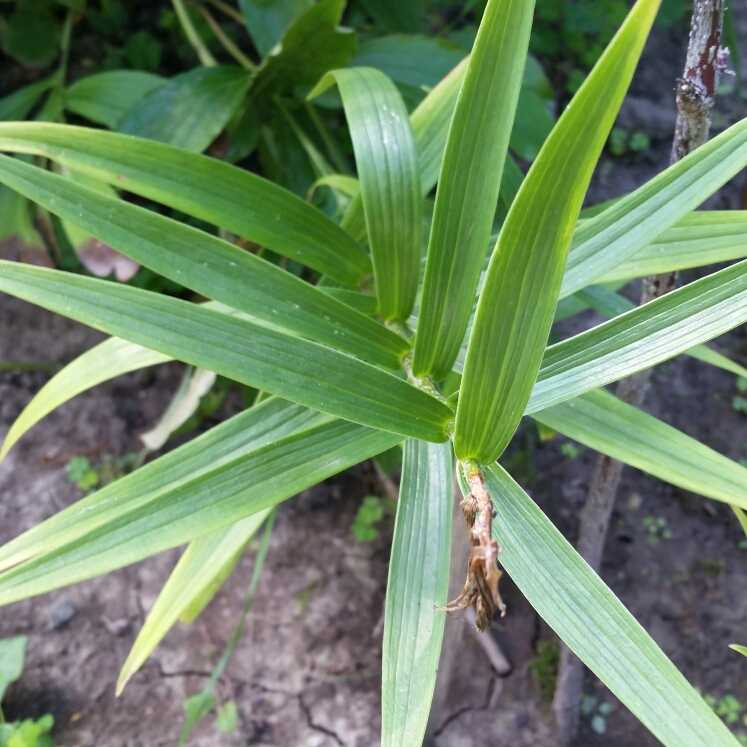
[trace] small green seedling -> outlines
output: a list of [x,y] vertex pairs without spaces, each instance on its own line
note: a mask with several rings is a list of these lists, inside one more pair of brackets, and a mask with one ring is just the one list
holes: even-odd
[[667,540],[671,539],[673,535],[671,530],[667,526],[666,518],[660,517],[656,517],[648,516],[643,519],[643,525],[646,530],[646,540],[652,545],[658,545],[661,540]]
[[577,445],[570,442],[565,442],[560,446],[560,450],[563,455],[570,460],[571,459],[575,459],[582,452],[582,448]]
[[79,456],[72,458],[68,463],[66,469],[68,480],[76,484],[82,491],[87,492],[99,487],[103,487],[136,469],[141,464],[142,458],[140,454],[131,453],[119,458],[115,458],[110,455],[104,455],[100,464],[93,466],[87,457]]
[[560,661],[560,649],[557,641],[540,641],[536,646],[537,655],[530,660],[530,667],[541,702],[546,706],[551,703],[555,689]]
[[[31,719],[9,723],[5,723],[3,711],[0,707],[0,747],[53,747],[54,742],[49,733],[53,727],[54,721],[53,717],[48,714],[35,721]],[[24,668],[26,647],[28,642],[28,636],[19,636],[11,638],[0,640],[0,704],[8,686],[21,677]]]
[[607,727],[607,719],[614,710],[614,706],[610,703],[606,701],[601,701],[595,696],[584,695],[582,699],[581,710],[581,717],[590,718],[590,725],[593,731],[600,735],[606,733]]
[[619,157],[629,153],[638,153],[647,150],[651,144],[650,137],[645,132],[638,130],[631,133],[623,128],[616,127],[611,130],[608,142],[608,147],[611,154]]
[[739,395],[735,395],[732,400],[732,408],[737,411],[743,413],[747,414],[747,398]]
[[727,724],[735,724],[738,722],[744,706],[735,696],[728,694],[721,699],[717,699],[713,696],[708,695],[704,696],[704,700],[712,707],[716,714],[722,718]]
[[374,541],[379,536],[379,531],[376,526],[384,516],[385,511],[383,501],[378,497],[371,495],[364,498],[351,527],[357,541],[362,543]]

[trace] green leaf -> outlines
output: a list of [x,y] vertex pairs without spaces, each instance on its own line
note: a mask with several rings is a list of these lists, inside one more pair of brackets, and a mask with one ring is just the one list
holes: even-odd
[[0,124],[0,150],[25,152],[49,158],[71,169],[171,207],[194,217],[219,226],[317,270],[345,285],[357,285],[371,267],[369,258],[353,239],[318,210],[299,198],[268,181],[246,171],[214,159],[150,141],[84,128],[42,123]]
[[216,728],[222,733],[229,734],[235,730],[238,722],[238,709],[235,701],[230,700],[217,712],[215,724]]
[[361,4],[374,20],[376,26],[386,33],[399,32],[411,32],[419,30],[421,23],[421,16],[423,12],[423,0],[360,0]]
[[342,98],[353,143],[368,236],[372,256],[380,314],[385,321],[408,318],[413,308],[418,284],[422,222],[421,197],[416,148],[406,108],[397,89],[385,75],[371,68],[355,68],[328,73],[312,91],[310,97],[318,95],[336,82]]
[[268,508],[230,525],[192,541],[180,559],[151,609],[120,673],[116,691],[118,696],[129,680],[140,668],[173,625],[181,618],[186,622],[192,622],[207,604],[230,574],[247,545],[271,510]]
[[539,368],[556,306],[574,224],[595,165],[618,112],[659,5],[658,0],[639,0],[561,117],[523,183],[504,224],[492,256],[478,304],[464,369],[454,442],[458,459],[474,458],[486,463],[494,461],[502,452],[515,431],[531,392],[535,375]]
[[[634,304],[606,286],[589,286],[573,295],[585,302],[585,305],[609,317],[614,317],[636,308]],[[747,369],[731,360],[725,356],[703,345],[699,345],[686,351],[686,355],[747,378]]]
[[526,408],[528,414],[657,364],[727,331],[747,320],[747,260],[701,279],[562,342],[548,347]]
[[187,698],[183,704],[185,714],[190,722],[195,722],[204,718],[212,710],[216,707],[217,703],[215,696],[211,694],[206,695],[200,694]]
[[0,184],[0,258],[45,266],[52,264],[43,241],[32,222],[30,211],[31,206],[28,200],[21,195],[5,187]]
[[435,607],[445,605],[448,586],[451,535],[452,491],[452,458],[450,444],[436,445],[410,439],[405,442],[403,468],[390,563],[385,612],[382,684],[382,747],[421,747],[429,714],[440,654],[445,615]]
[[510,144],[512,151],[521,158],[530,162],[536,158],[542,146],[552,130],[555,121],[548,107],[547,102],[534,91],[526,87],[522,87],[519,98],[516,115],[511,133]]
[[434,88],[411,114],[410,119],[419,159],[418,164],[422,195],[427,195],[437,183],[442,164],[445,146],[458,95],[462,85],[469,61],[469,56],[461,62]]
[[737,645],[739,644],[730,644],[729,648],[730,648],[746,656],[747,656],[747,646]]
[[653,241],[662,233],[691,211],[747,165],[747,119],[737,123],[684,158],[630,194],[616,201],[599,215],[584,222],[575,233],[561,289],[561,297],[566,296],[593,282]]
[[56,73],[37,82],[21,88],[9,95],[0,99],[0,121],[23,120],[27,115],[41,96],[58,82],[59,75]]
[[75,541],[101,524],[100,518],[93,509],[101,502],[116,511],[116,504],[128,503],[127,511],[136,508],[152,496],[173,488],[205,471],[267,445],[294,432],[306,430],[329,421],[328,416],[277,398],[268,398],[263,402],[232,418],[190,442],[146,465],[28,531],[0,549],[0,571],[45,552],[52,552],[67,543]]
[[0,290],[67,316],[99,329],[256,388],[355,422],[361,421],[381,429],[438,442],[446,440],[445,428],[453,415],[449,408],[431,396],[389,373],[327,347],[181,300],[129,287],[55,271],[0,261]]
[[[269,53],[263,65],[258,72],[253,91],[253,95],[290,90],[302,97],[327,71],[346,66],[357,50],[357,37],[352,30],[338,26],[345,6],[345,0],[321,0],[296,19],[283,36],[280,44]],[[300,0],[291,0],[292,4]]]
[[114,70],[100,73],[80,79],[65,91],[65,108],[96,123],[103,124],[113,130],[117,128],[124,115],[147,95],[161,88],[169,82],[163,77],[142,71],[130,70]]
[[160,141],[197,153],[204,151],[223,129],[240,105],[252,82],[252,73],[236,67],[218,66],[210,68],[198,68],[176,76],[163,86],[156,89],[129,109],[120,121],[118,128],[120,132]]
[[[288,404],[267,400],[187,444],[82,500],[1,548],[0,567],[7,569],[0,576],[0,605],[102,574],[202,536],[256,514],[341,471],[396,444],[401,437],[363,427],[345,421],[324,419]],[[287,436],[294,420],[298,424]],[[268,412],[274,419],[265,423]]]
[[747,256],[747,243],[744,238],[747,233],[747,211],[700,211],[687,214],[674,225],[619,264],[609,270],[594,282],[609,282],[686,269],[743,258]]
[[440,174],[428,250],[413,360],[413,371],[416,376],[431,375],[439,381],[448,374],[459,352],[470,315],[496,207],[503,166],[520,88],[534,5],[534,0],[490,0],[485,11],[452,119]]
[[711,498],[747,508],[747,469],[670,426],[636,408],[622,402],[608,392],[602,389],[593,391],[532,414],[533,418],[576,441],[611,457],[649,473],[667,482]]
[[379,70],[395,82],[418,88],[435,86],[468,55],[468,50],[456,43],[440,39],[416,35],[397,34],[372,39],[361,44],[357,53],[350,63],[350,67],[370,67]]
[[37,422],[65,402],[98,384],[128,372],[171,360],[170,357],[124,340],[111,338],[96,346],[71,362],[44,385],[15,421],[8,432],[0,450],[0,459],[4,458],[12,446]]
[[503,549],[500,558],[502,564],[533,607],[615,696],[667,747],[737,747],[737,742],[714,712],[667,658],[614,594],[590,568],[541,511],[501,467],[495,464],[487,468],[485,477],[497,514],[493,522],[493,530]]
[[256,318],[390,368],[399,368],[402,356],[410,349],[408,343],[395,333],[264,259],[195,228],[90,189],[85,186],[12,158],[0,155],[0,181],[18,191],[62,218],[71,221],[109,246],[166,277]]
[[23,635],[4,639],[0,639],[0,703],[8,686],[19,678],[23,672],[24,667],[26,647],[28,642],[28,636]]
[[238,0],[238,5],[244,17],[247,29],[258,52],[264,57],[280,40],[286,30],[296,18],[313,6],[314,0]]

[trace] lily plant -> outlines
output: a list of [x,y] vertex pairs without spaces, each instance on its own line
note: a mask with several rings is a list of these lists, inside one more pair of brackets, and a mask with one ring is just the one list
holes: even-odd
[[[581,205],[658,9],[659,0],[639,0],[559,120],[524,179],[507,155],[533,20],[533,0],[489,0],[472,53],[409,115],[396,86],[382,73],[366,67],[330,71],[310,93],[310,99],[336,85],[345,109],[358,174],[347,211],[339,223],[285,189],[225,162],[136,137],[54,123],[0,123],[0,151],[35,155],[36,161],[0,155],[0,182],[134,260],[210,300],[199,304],[72,273],[0,261],[0,290],[87,324],[113,336],[60,371],[39,393],[8,432],[0,457],[41,417],[81,391],[124,372],[176,359],[262,391],[258,404],[69,507],[0,548],[0,603],[6,604],[102,574],[175,546],[190,544],[139,634],[119,680],[120,691],[178,618],[194,619],[276,505],[339,471],[402,443],[404,455],[386,598],[382,684],[382,744],[421,746],[431,703],[446,611],[475,606],[478,628],[488,627],[496,609],[506,612],[497,584],[504,569],[550,626],[662,743],[671,747],[737,745],[735,738],[620,602],[498,461],[524,415],[677,486],[747,509],[747,469],[660,421],[613,398],[604,385],[683,353],[738,373],[745,370],[702,344],[747,320],[747,261],[734,264],[632,310],[605,282],[745,257],[745,212],[691,212],[747,164],[747,119],[739,122],[629,195],[586,215]],[[91,187],[90,179],[169,207],[307,266],[315,285],[230,242]],[[454,472],[463,491],[464,541],[471,548],[464,591],[449,603],[448,592]],[[557,344],[547,345],[559,301],[600,308],[611,319]],[[39,167],[47,159],[79,180]],[[435,187],[432,217],[424,202]],[[501,222],[499,200],[510,206]]]

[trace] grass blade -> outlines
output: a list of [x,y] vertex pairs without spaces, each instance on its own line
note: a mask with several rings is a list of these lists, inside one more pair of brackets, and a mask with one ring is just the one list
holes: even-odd
[[145,621],[119,675],[115,694],[120,694],[129,680],[140,668],[173,625],[188,614],[188,622],[194,620],[232,571],[247,545],[272,509],[266,509],[238,522],[192,541],[173,570]]
[[485,478],[497,512],[492,529],[502,546],[501,563],[535,609],[581,659],[666,747],[737,747],[738,743],[718,717],[663,653],[612,592],[591,569],[527,495],[499,465],[487,467]]
[[[102,574],[205,535],[271,507],[343,469],[390,448],[402,439],[397,436],[336,419],[282,436],[256,449],[246,445],[225,455],[219,462],[200,467],[192,464],[182,471],[167,462],[180,476],[155,486],[140,476],[145,467],[81,501],[0,549],[2,567],[9,568],[0,575],[0,605]],[[259,415],[253,408],[238,417],[245,422]],[[162,458],[148,465],[151,474],[163,463]],[[205,445],[205,439],[197,439],[190,444]],[[226,451],[220,442],[213,453]]]
[[380,313],[385,321],[408,319],[414,305],[418,282],[422,220],[421,195],[415,143],[405,105],[394,84],[382,72],[362,67],[329,72],[311,92],[310,98],[320,94],[336,82],[343,101],[354,150],[360,185],[360,192],[373,264]]
[[458,459],[474,458],[487,463],[497,459],[514,433],[531,392],[535,374],[539,369],[555,310],[572,233],[592,172],[616,117],[657,10],[659,0],[638,0],[624,23],[563,114],[531,168],[512,205],[497,242],[479,300],[464,368],[454,443]]
[[14,422],[7,434],[0,450],[1,461],[10,449],[30,428],[55,409],[80,393],[120,375],[171,360],[170,357],[144,347],[116,338],[112,338],[101,343],[77,358],[61,370],[45,384]]
[[99,193],[81,184],[7,156],[0,156],[0,181],[23,194],[62,218],[71,221],[103,242],[156,272],[200,293],[264,321],[380,365],[396,369],[410,346],[400,336],[291,274],[249,252],[204,232],[105,194]]
[[445,614],[434,608],[446,604],[449,571],[452,493],[452,460],[450,444],[437,445],[409,439],[405,443],[402,476],[389,570],[384,629],[382,686],[382,747],[421,747],[429,714],[441,648]]
[[0,290],[99,329],[256,388],[353,421],[359,419],[384,430],[404,430],[403,434],[437,442],[446,440],[446,425],[454,415],[447,406],[392,374],[321,345],[177,299],[107,282],[0,260]]
[[586,221],[576,231],[567,264],[560,295],[564,297],[594,282],[645,246],[695,208],[747,165],[747,119],[739,122],[709,141],[638,189],[617,201],[597,216]]
[[284,189],[249,172],[220,161],[157,142],[86,128],[44,123],[0,123],[0,150],[29,153],[42,156],[117,187],[153,200],[225,229],[328,275],[344,285],[355,286],[371,271],[370,259],[359,245],[344,231],[317,209]]
[[457,356],[467,326],[497,203],[499,187],[520,89],[534,6],[534,0],[490,0],[484,14],[451,123],[440,174],[424,277],[418,329],[413,358],[413,371],[416,376],[432,375],[438,381],[447,375]]
[[548,348],[526,409],[530,413],[619,379],[690,350],[694,346],[707,341],[747,321],[747,261],[743,261],[688,285],[643,306],[634,309],[581,334]]
[[532,414],[534,419],[593,449],[644,471],[670,483],[713,499],[747,508],[747,469],[683,433],[638,409],[624,403],[605,390],[595,390]]

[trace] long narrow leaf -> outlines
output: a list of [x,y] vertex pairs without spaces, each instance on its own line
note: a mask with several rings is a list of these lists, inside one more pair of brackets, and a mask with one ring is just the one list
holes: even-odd
[[152,497],[173,489],[187,481],[298,431],[306,430],[330,421],[328,416],[289,402],[272,397],[221,424],[200,436],[78,502],[0,548],[0,571],[41,554],[54,552],[67,543],[76,541],[117,516],[119,511],[132,511],[142,509]]
[[622,402],[604,390],[596,390],[532,414],[533,418],[593,449],[685,489],[747,509],[747,469],[652,416]]
[[128,681],[140,668],[173,625],[190,610],[190,622],[208,602],[236,565],[246,546],[268,515],[271,509],[265,509],[238,522],[192,541],[172,572],[149,613],[121,670],[117,684],[117,694],[121,693]]
[[7,434],[0,450],[0,461],[21,436],[40,420],[55,409],[80,393],[120,375],[171,360],[168,356],[118,338],[112,338],[101,343],[77,358],[56,374],[36,395],[13,424]]
[[0,574],[0,605],[108,572],[212,532],[270,507],[344,469],[391,447],[401,440],[397,436],[338,420],[329,422],[279,438],[262,447],[224,458],[219,463],[185,475],[178,481],[162,487],[144,486],[139,493],[122,492],[129,487],[125,477],[118,481],[120,500],[111,501],[112,492],[100,491],[50,520],[64,518],[67,524],[61,536],[53,534],[51,543],[32,542],[21,536],[28,559]]
[[298,197],[262,178],[226,163],[157,142],[85,128],[43,123],[0,123],[0,151],[24,152],[39,155],[128,191],[157,201],[205,221],[222,227],[328,275],[344,285],[356,285],[371,269],[369,258],[355,241],[322,213]]
[[534,377],[539,368],[555,310],[574,225],[594,167],[613,124],[659,6],[658,0],[638,0],[624,23],[560,119],[524,181],[506,219],[490,263],[478,305],[464,369],[454,442],[457,457],[492,462],[501,454],[514,432],[531,393]]
[[594,283],[604,283],[685,269],[747,257],[747,211],[702,211],[690,213],[634,254],[602,275]]
[[129,287],[40,268],[0,261],[0,290],[70,317],[101,330],[265,391],[331,414],[378,428],[438,442],[446,440],[445,428],[452,416],[451,410],[439,401],[391,374],[356,359],[323,346],[177,299]]
[[[582,300],[591,308],[611,318],[632,310],[637,307],[631,302],[606,286],[599,285],[597,286],[590,286],[576,293],[575,296]],[[741,376],[747,377],[747,369],[721,354],[703,345],[699,345],[687,350],[684,354]]]
[[456,359],[469,319],[496,207],[501,177],[520,89],[535,0],[490,0],[484,14],[451,123],[440,175],[428,250],[413,360],[413,371],[416,376],[432,375],[438,381],[446,376]]
[[401,359],[409,347],[406,341],[380,324],[267,261],[209,234],[137,206],[127,203],[11,157],[0,155],[0,182],[16,190],[64,219],[72,221],[101,241],[160,274],[200,293],[267,322],[389,368],[399,368]]
[[573,245],[569,255],[561,290],[561,297],[566,296],[597,280],[650,243],[664,231],[697,207],[708,197],[747,165],[747,119],[737,123],[690,154],[630,194],[615,202],[600,214],[582,224],[574,236]]
[[329,72],[309,95],[314,97],[336,82],[344,105],[355,155],[369,244],[371,251],[380,313],[385,321],[408,318],[413,308],[417,291],[422,223],[421,194],[415,143],[406,108],[394,84],[382,72],[362,67]]
[[530,413],[611,382],[690,350],[694,346],[707,341],[747,321],[747,261],[743,261],[679,289],[659,299],[632,310],[594,328],[548,348],[526,409]]
[[421,747],[429,714],[440,654],[445,616],[434,608],[445,604],[448,587],[452,504],[452,461],[450,444],[437,445],[409,439],[405,442],[402,478],[392,548],[387,589],[383,651],[382,696],[382,747]]
[[581,659],[666,747],[737,747],[737,741],[713,711],[664,654],[613,593],[591,569],[527,495],[499,465],[487,468],[486,481],[497,512],[492,528],[502,547],[501,563],[535,609]]

